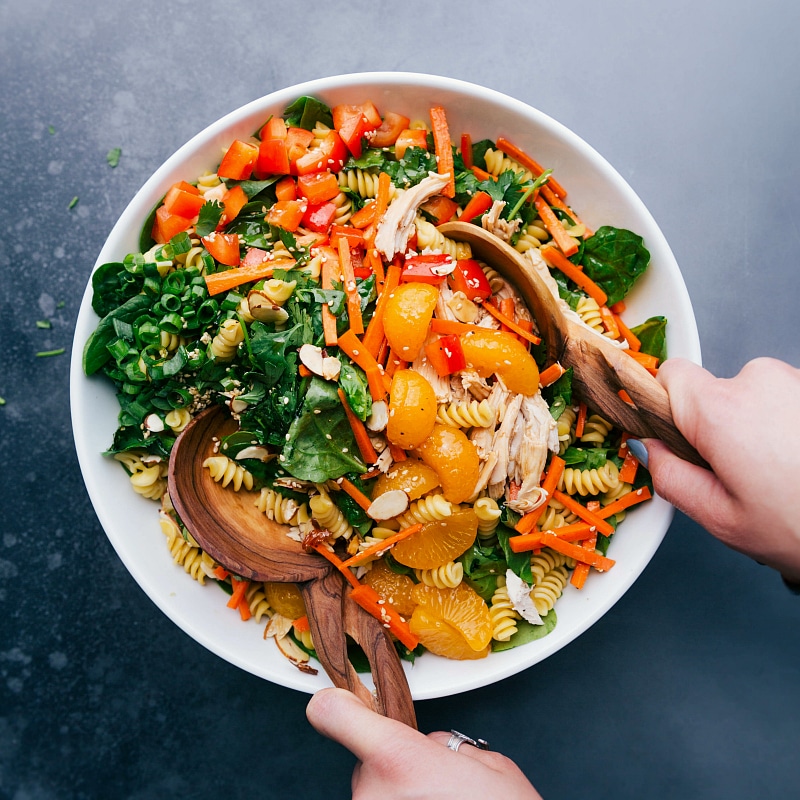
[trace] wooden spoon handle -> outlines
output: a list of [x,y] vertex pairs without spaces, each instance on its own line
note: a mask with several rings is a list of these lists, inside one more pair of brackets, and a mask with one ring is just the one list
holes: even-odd
[[[384,715],[398,720],[416,728],[416,719],[410,690],[397,653],[380,623],[344,596],[344,578],[335,570],[331,570],[325,577],[300,584],[306,606],[312,638],[320,662],[335,686],[349,690],[369,707]],[[361,645],[369,659],[376,686],[377,698],[364,684],[348,658],[346,632]]]
[[[674,421],[667,392],[651,374],[622,350],[611,345],[585,345],[586,337],[582,335],[568,342],[568,347],[575,351],[568,360],[573,366],[579,392],[587,402],[628,433],[641,438],[656,438],[661,440],[677,455],[688,462],[707,468],[708,464],[677,428]],[[621,389],[627,393],[634,405],[625,402],[618,394]]]

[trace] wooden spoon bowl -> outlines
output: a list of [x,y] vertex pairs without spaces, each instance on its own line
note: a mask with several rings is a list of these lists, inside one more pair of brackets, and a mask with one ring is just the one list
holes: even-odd
[[[306,552],[300,543],[287,536],[288,528],[269,519],[257,509],[255,492],[234,491],[214,481],[203,464],[206,458],[215,454],[215,444],[225,436],[237,430],[237,424],[223,406],[215,406],[198,414],[178,437],[171,454],[168,479],[168,491],[179,518],[201,547],[227,570],[250,580],[297,584],[304,598],[311,632],[318,658],[334,685],[351,691],[378,712],[416,727],[414,708],[406,677],[395,648],[381,624],[349,599],[344,578],[332,564],[318,554]],[[361,646],[369,660],[375,685],[375,696],[360,680],[347,655],[347,634]]]
[[[468,243],[476,256],[488,263],[516,287],[531,310],[546,344],[548,364],[558,362],[564,367],[573,368],[573,387],[578,397],[624,431],[639,438],[659,438],[676,454],[691,463],[706,467],[706,463],[675,426],[666,390],[646,369],[609,340],[565,316],[544,280],[537,274],[531,262],[499,238],[472,223],[448,222],[437,228],[441,233],[454,240]],[[627,402],[620,397],[620,391],[626,392],[633,404]]]

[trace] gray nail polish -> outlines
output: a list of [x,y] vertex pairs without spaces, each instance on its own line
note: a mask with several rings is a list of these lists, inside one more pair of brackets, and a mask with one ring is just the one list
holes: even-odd
[[646,448],[640,440],[632,438],[628,438],[626,441],[627,446],[631,452],[642,465],[646,468],[648,467],[648,454]]

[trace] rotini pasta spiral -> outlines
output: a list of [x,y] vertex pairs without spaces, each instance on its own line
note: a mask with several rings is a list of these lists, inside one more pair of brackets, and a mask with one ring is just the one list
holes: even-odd
[[280,524],[293,525],[297,523],[300,509],[305,507],[305,504],[300,504],[292,498],[284,496],[272,489],[264,487],[255,502],[256,507],[270,519]]
[[600,446],[606,441],[613,427],[613,424],[597,414],[592,414],[587,417],[584,426],[584,430],[581,436],[580,441],[585,444],[594,444]]
[[566,450],[573,442],[575,438],[575,425],[577,418],[577,409],[571,406],[567,406],[557,420],[557,430],[559,442],[559,453],[563,454]]
[[526,169],[514,159],[508,157],[501,151],[488,148],[485,153],[486,171],[495,177],[499,177],[504,172],[511,171],[521,176],[523,180],[533,180],[534,177],[530,171]]
[[568,565],[572,566],[572,561],[562,554],[548,548],[544,548],[539,552],[531,557],[531,570],[533,578],[533,586],[542,581],[545,575],[557,567]]
[[186,408],[180,408],[169,411],[165,416],[164,421],[167,426],[171,429],[173,433],[177,434],[184,430],[192,418],[191,412]]
[[330,532],[333,539],[343,538],[347,539],[353,534],[353,529],[342,512],[333,502],[327,492],[323,492],[313,496],[309,501],[310,510],[320,527]]
[[169,464],[165,463],[157,463],[150,466],[145,466],[140,470],[133,473],[130,477],[130,482],[135,492],[140,495],[148,499],[155,500],[160,500],[167,488],[167,481],[166,477]]
[[503,585],[498,584],[489,604],[489,610],[492,627],[492,638],[497,641],[507,642],[518,630],[516,622],[520,617],[513,607],[510,600],[507,587],[503,580]]
[[401,527],[407,527],[419,523],[424,523],[444,519],[452,514],[453,506],[442,494],[431,494],[412,503],[407,511],[396,518]]
[[457,242],[445,236],[431,223],[418,216],[415,221],[417,237],[417,244],[420,251],[429,250],[448,254],[454,259],[467,259],[472,257],[470,245],[464,242]]
[[496,412],[487,400],[477,401],[462,400],[464,401],[454,401],[449,404],[440,405],[437,410],[437,421],[443,424],[461,428],[479,427],[484,428],[494,425],[496,418]]
[[283,305],[289,298],[292,294],[296,286],[297,281],[285,281],[280,279],[272,278],[264,282],[260,290],[268,299],[276,305]]
[[591,494],[598,494],[609,491],[617,487],[619,483],[619,470],[613,461],[607,460],[603,466],[597,469],[565,468],[560,479],[558,489],[572,495],[578,493],[583,496]]
[[523,229],[514,246],[518,252],[523,253],[531,249],[537,249],[545,242],[549,240],[549,234],[541,222],[538,218]]
[[305,648],[309,650],[315,650],[312,635],[310,630],[304,630],[298,631],[295,627],[294,634],[297,639],[303,646]]
[[569,573],[565,566],[557,566],[546,574],[531,590],[530,596],[538,613],[543,616],[551,610],[563,592],[569,578]]
[[197,188],[203,196],[212,190],[220,186],[222,182],[216,173],[211,173],[207,172],[197,178]]
[[253,475],[240,464],[224,455],[217,455],[206,458],[202,466],[208,469],[213,480],[225,487],[231,486],[237,493],[243,487],[247,490],[252,490],[254,483]]
[[343,192],[339,192],[331,201],[336,208],[334,219],[334,223],[338,225],[343,225],[348,222],[353,212],[352,202],[348,196]]
[[251,615],[259,623],[263,618],[271,616],[271,608],[266,596],[263,582],[257,581],[251,581],[245,591],[245,595]]
[[488,281],[493,293],[496,294],[506,286],[505,280],[499,273],[486,263],[479,261],[479,264]]
[[478,536],[482,543],[487,544],[494,539],[495,532],[499,523],[501,512],[496,500],[489,497],[481,497],[473,504],[473,509],[478,519]]
[[187,344],[185,338],[177,334],[161,330],[160,333],[160,347],[169,353],[175,351],[179,346]]
[[229,361],[233,359],[237,351],[239,345],[244,339],[244,333],[241,325],[237,318],[229,318],[222,323],[217,334],[212,340],[209,347],[210,355],[215,359],[219,361]]
[[582,296],[579,300],[576,307],[576,311],[580,317],[582,322],[597,332],[610,338],[615,338],[606,328],[603,321],[598,303],[595,299],[587,296]]
[[539,520],[539,526],[541,530],[551,530],[571,524],[579,520],[577,516],[574,512],[569,511],[559,502],[555,500],[551,500],[546,507]]
[[450,588],[454,588],[462,582],[463,576],[463,565],[459,562],[451,561],[436,568],[428,569],[416,569],[415,574],[418,580],[426,585],[435,587],[441,589]]
[[[355,168],[339,172],[338,177],[338,182],[341,187],[346,188],[364,198],[373,198],[377,196],[379,179],[379,173]],[[392,184],[390,184],[389,199],[393,199],[396,193],[396,187]]]
[[185,572],[202,585],[207,577],[211,575],[215,565],[214,559],[200,549],[196,541],[189,534],[185,538],[178,524],[167,514],[161,512],[159,520],[160,526],[167,539],[167,544],[174,563],[184,568]]

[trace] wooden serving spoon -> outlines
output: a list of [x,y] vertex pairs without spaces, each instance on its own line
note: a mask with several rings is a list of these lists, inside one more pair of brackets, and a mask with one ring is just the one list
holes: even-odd
[[[547,362],[573,368],[573,386],[579,398],[624,431],[636,437],[661,439],[675,454],[690,462],[705,467],[709,466],[676,428],[666,391],[648,371],[626,353],[604,337],[596,334],[564,315],[549,288],[529,261],[502,240],[477,225],[460,222],[447,222],[437,229],[448,238],[468,243],[475,255],[490,264],[516,287],[532,311],[547,348]],[[630,405],[618,395],[622,389],[634,403]]]
[[[181,521],[203,549],[225,568],[238,575],[253,580],[297,584],[305,602],[311,633],[319,661],[335,686],[348,689],[374,710],[416,728],[415,713],[409,687],[397,652],[382,625],[353,602],[345,591],[345,580],[336,568],[319,554],[306,552],[300,543],[287,537],[288,527],[270,520],[256,508],[254,492],[233,491],[218,484],[202,466],[206,458],[214,454],[215,442],[238,429],[236,424],[223,406],[215,406],[198,414],[178,437],[171,454],[168,479],[169,495]],[[346,634],[350,635],[363,649],[369,660],[375,685],[375,695],[363,684],[348,658]]]

